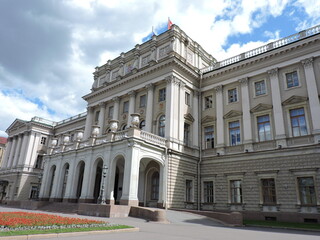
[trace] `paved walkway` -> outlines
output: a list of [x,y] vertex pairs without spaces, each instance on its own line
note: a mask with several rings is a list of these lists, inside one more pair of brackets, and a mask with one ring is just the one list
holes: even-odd
[[[297,231],[287,230],[279,230],[271,229],[238,227],[238,228],[225,227],[219,223],[208,218],[191,213],[187,213],[174,211],[167,211],[167,217],[170,223],[162,223],[148,222],[144,220],[130,217],[126,218],[111,218],[113,219],[95,217],[83,216],[71,214],[67,214],[55,213],[63,216],[67,216],[94,219],[105,220],[115,224],[122,224],[134,226],[140,228],[140,232],[130,232],[98,234],[92,234],[94,233],[72,236],[60,236],[59,239],[72,240],[85,240],[89,239],[100,240],[106,240],[110,239],[115,240],[142,240],[146,239],[159,240],[196,240],[194,239],[205,240],[269,240],[320,240],[320,232]],[[0,207],[0,212],[7,211],[27,211],[25,210]],[[36,238],[39,239],[58,239],[56,238]]]

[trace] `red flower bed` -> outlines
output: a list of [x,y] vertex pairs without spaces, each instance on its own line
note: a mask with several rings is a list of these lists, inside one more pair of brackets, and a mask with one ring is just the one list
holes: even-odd
[[54,215],[38,213],[20,212],[0,212],[0,226],[11,227],[34,226],[39,226],[62,225],[71,225],[78,224],[76,225],[89,224],[101,224],[106,222],[100,221],[92,220],[76,218],[64,217]]

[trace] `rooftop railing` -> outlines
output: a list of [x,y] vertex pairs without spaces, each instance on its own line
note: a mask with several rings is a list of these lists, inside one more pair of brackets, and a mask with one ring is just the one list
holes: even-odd
[[206,73],[238,62],[266,52],[286,45],[300,40],[320,33],[320,25],[318,25],[300,32],[281,39],[275,41],[260,47],[251,50],[224,60],[217,62],[213,65],[201,69],[201,73]]

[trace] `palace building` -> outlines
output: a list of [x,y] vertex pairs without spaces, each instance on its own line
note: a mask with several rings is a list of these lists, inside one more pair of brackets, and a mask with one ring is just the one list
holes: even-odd
[[101,66],[95,68],[92,90],[82,98],[87,102],[87,111],[58,123],[35,117],[28,121],[16,119],[7,130],[9,137],[0,172],[0,187],[3,195],[2,202],[38,199],[51,202],[99,203],[166,208],[193,209],[222,212],[240,211],[248,219],[273,219],[281,221],[320,222],[320,105],[319,101],[320,85],[320,26],[314,27],[222,61],[218,61],[208,53],[177,26],[173,25],[171,29],[151,39]]

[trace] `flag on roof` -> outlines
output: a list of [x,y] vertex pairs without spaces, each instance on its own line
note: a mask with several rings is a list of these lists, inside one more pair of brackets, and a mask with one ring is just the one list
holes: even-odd
[[168,18],[168,22],[167,27],[168,30],[171,29],[171,28],[173,24],[171,20],[169,19],[171,18]]

